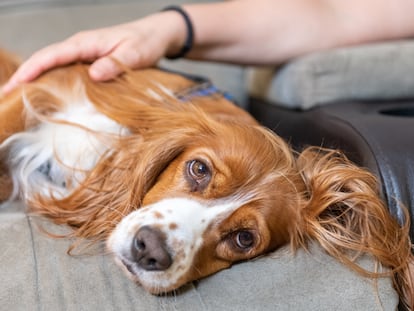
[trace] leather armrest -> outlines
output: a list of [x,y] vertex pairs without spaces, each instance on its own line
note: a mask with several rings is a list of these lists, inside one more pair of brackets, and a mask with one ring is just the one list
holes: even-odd
[[[414,100],[369,102],[355,102],[337,103],[316,107],[307,111],[291,110],[283,108],[261,100],[251,99],[250,106],[251,113],[262,123],[289,141],[297,150],[306,145],[319,145],[325,147],[338,148],[344,151],[350,159],[359,165],[366,167],[379,177],[382,184],[383,195],[388,204],[391,213],[401,222],[404,216],[401,207],[401,203],[410,209],[411,224],[413,223],[414,181]],[[414,226],[411,226],[411,237],[414,238]]]

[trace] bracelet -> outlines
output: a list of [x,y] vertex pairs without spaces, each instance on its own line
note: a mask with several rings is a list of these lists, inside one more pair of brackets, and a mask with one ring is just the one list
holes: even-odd
[[169,6],[165,8],[161,11],[174,11],[180,14],[183,18],[185,22],[187,30],[187,36],[183,46],[180,51],[176,54],[171,56],[166,56],[166,58],[171,60],[178,59],[183,57],[192,49],[194,38],[194,32],[193,25],[189,16],[188,15],[181,7],[177,6]]

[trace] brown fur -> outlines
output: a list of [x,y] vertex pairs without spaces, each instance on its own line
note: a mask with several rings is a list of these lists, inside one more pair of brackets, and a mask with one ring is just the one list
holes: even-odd
[[[5,138],[14,133],[23,129],[23,126],[16,125],[22,117],[22,106],[2,104],[0,107],[0,124],[5,124],[3,131],[0,131],[0,142],[2,142]],[[17,69],[19,65],[19,60],[14,56],[0,49],[0,86],[7,81],[7,80]],[[7,172],[7,168],[3,164],[1,157],[0,159],[0,202],[1,202],[8,198],[12,190],[12,184]],[[0,101],[2,97],[2,94],[0,94]]]
[[[224,246],[216,251],[230,256],[232,262],[247,259],[272,250],[284,244],[290,244],[293,250],[303,247],[311,240],[317,241],[329,254],[364,276],[373,277],[391,276],[403,302],[410,308],[414,309],[413,257],[408,222],[401,226],[390,215],[379,195],[377,180],[371,173],[354,165],[340,151],[310,148],[297,155],[275,134],[259,126],[248,114],[222,98],[212,104],[207,99],[194,99],[191,104],[177,104],[175,97],[165,95],[160,101],[149,96],[145,89],[160,90],[160,85],[178,93],[193,83],[179,76],[152,69],[130,72],[115,81],[104,83],[93,83],[87,78],[87,65],[75,65],[51,71],[33,83],[24,86],[24,92],[36,111],[35,116],[24,117],[20,88],[3,99],[0,104],[0,142],[12,134],[34,124],[59,108],[62,103],[49,89],[65,90],[67,96],[77,96],[73,90],[74,81],[80,77],[89,98],[98,110],[128,128],[132,135],[117,139],[113,149],[119,151],[104,156],[77,189],[64,199],[48,199],[38,196],[27,204],[32,212],[49,217],[58,224],[67,224],[73,227],[72,237],[104,241],[122,218],[144,203],[150,203],[177,192],[200,196],[204,199],[216,198],[220,189],[220,195],[237,191],[228,179],[242,180],[248,176],[257,176],[245,182],[245,187],[253,191],[260,180],[261,173],[273,171],[278,174],[277,183],[260,190],[261,197],[229,218],[226,225],[243,221],[251,221],[269,228],[260,245],[254,252],[242,256],[232,253],[231,248]],[[230,141],[235,133],[241,137],[251,137],[248,148],[255,152],[261,163],[249,164],[255,160],[239,158],[237,162],[229,165],[254,168],[255,172],[244,175],[241,171],[238,176],[222,176],[200,194],[189,194],[180,183],[179,164],[181,154],[202,142],[215,150],[237,146],[237,137]],[[212,258],[213,250],[204,249],[194,264],[193,279],[215,272],[230,264]],[[390,270],[385,272],[367,271],[357,264],[357,257],[368,254]],[[3,81],[10,75],[9,62],[2,59],[0,69]],[[215,228],[211,228],[205,238],[207,244],[217,238]],[[0,185],[8,182],[2,175]],[[4,197],[9,191],[0,194]]]

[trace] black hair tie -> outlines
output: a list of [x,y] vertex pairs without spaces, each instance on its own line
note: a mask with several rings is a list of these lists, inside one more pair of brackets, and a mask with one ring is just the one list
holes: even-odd
[[166,56],[166,58],[171,60],[178,59],[183,57],[192,49],[194,38],[194,34],[193,25],[189,16],[188,15],[181,7],[177,6],[167,6],[169,7],[165,7],[162,11],[174,11],[178,13],[182,16],[184,20],[186,25],[187,33],[186,39],[183,46],[180,51],[176,54],[171,56]]

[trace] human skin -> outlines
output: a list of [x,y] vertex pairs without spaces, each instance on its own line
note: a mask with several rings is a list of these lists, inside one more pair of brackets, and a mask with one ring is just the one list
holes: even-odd
[[[236,0],[202,4],[190,4],[182,6],[192,21],[195,33],[193,49],[185,56],[190,59],[223,62],[248,65],[275,65],[304,54],[335,47],[409,37],[414,35],[414,20],[411,12],[414,12],[414,0],[346,0]],[[91,62],[90,75],[93,80],[102,81],[112,79],[123,71],[113,60],[114,58],[129,68],[141,68],[154,65],[163,57],[176,54],[181,48],[186,38],[187,31],[184,19],[176,11],[162,11],[132,22],[100,29],[80,32],[65,40],[46,47],[33,54],[19,69],[3,87],[3,92],[8,93],[19,84],[30,81],[51,68],[77,61]]]

